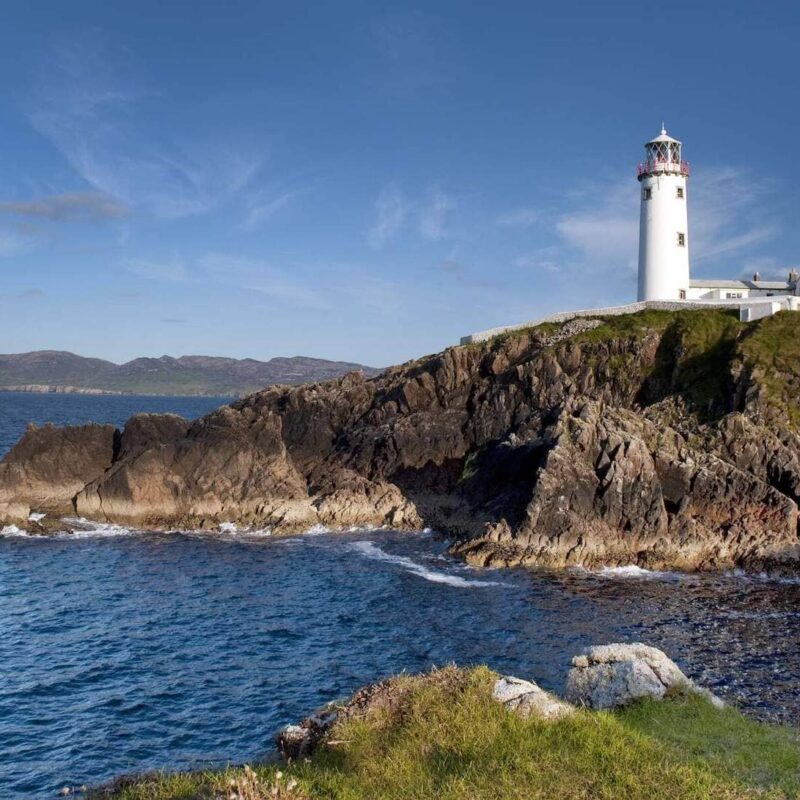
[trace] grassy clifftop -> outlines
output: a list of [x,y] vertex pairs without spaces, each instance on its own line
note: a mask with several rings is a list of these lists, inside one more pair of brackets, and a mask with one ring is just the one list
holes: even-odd
[[[601,353],[604,345],[622,340],[642,341],[653,334],[661,338],[654,366],[642,375],[642,364],[635,350],[611,358],[604,366],[612,371],[627,371],[644,382],[642,401],[647,404],[672,394],[680,395],[704,419],[712,419],[734,410],[744,410],[745,404],[767,421],[785,424],[800,431],[800,313],[786,311],[752,323],[741,323],[735,310],[688,309],[679,311],[650,310],[618,316],[597,317],[601,324],[570,337],[568,341],[596,346]],[[490,346],[499,347],[513,336],[537,334],[551,336],[564,326],[546,323],[536,328],[505,334],[493,340]]]
[[496,675],[485,667],[469,670],[447,669],[429,676],[396,678],[393,700],[334,727],[326,744],[311,758],[291,765],[268,765],[211,772],[153,776],[94,796],[130,800],[164,800],[220,798],[246,800],[332,798],[483,800],[546,798],[650,798],[655,799],[790,798],[800,793],[800,742],[797,731],[753,722],[732,709],[716,710],[704,698],[677,696],[663,702],[647,701],[615,713],[583,711],[554,723],[520,718],[491,699],[491,688]]

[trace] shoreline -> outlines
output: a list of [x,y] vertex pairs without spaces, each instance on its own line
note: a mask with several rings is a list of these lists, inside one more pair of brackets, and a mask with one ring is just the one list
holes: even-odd
[[[586,648],[572,659],[564,698],[543,690],[531,680],[501,675],[485,666],[464,669],[451,665],[425,673],[398,676],[359,688],[347,699],[327,703],[300,722],[282,727],[275,736],[277,749],[248,764],[219,766],[193,772],[163,772],[121,777],[87,791],[89,799],[137,800],[222,797],[251,800],[333,798],[484,798],[553,797],[708,798],[725,798],[793,797],[800,788],[800,732],[799,728],[752,720],[692,682],[664,652],[641,644],[611,644]],[[607,682],[606,671],[625,680]]]

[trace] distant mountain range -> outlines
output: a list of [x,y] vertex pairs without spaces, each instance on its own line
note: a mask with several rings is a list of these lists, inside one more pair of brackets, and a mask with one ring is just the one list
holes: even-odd
[[89,358],[62,351],[37,351],[21,354],[0,355],[0,391],[59,392],[94,394],[152,394],[177,395],[240,396],[274,384],[297,384],[322,381],[339,377],[351,371],[361,370],[368,376],[379,374],[381,370],[357,364],[304,357],[276,358],[266,361],[203,356],[140,358],[121,364],[95,358]]

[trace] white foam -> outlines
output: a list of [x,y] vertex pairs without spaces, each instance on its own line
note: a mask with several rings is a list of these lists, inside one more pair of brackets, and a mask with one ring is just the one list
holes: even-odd
[[42,512],[31,512],[28,517],[28,521],[34,522],[38,522],[45,518],[46,514]]
[[376,560],[401,566],[407,571],[424,579],[432,582],[445,584],[456,587],[483,587],[505,585],[496,582],[486,581],[469,580],[456,576],[430,569],[406,557],[386,553],[371,541],[361,541],[350,544],[350,547],[366,557]]
[[16,525],[11,524],[3,527],[0,531],[0,536],[21,536],[23,537],[30,535],[16,526]]
[[56,535],[68,538],[88,538],[99,537],[128,536],[143,532],[138,530],[129,528],[111,523],[105,523],[93,521],[82,517],[67,517],[61,519],[74,530],[61,532]]
[[232,522],[221,522],[218,526],[219,531],[222,533],[234,534],[237,533],[238,529],[236,524]]
[[724,574],[730,577],[751,581],[792,585],[800,585],[800,576],[773,575],[765,572],[757,573],[749,573],[739,568],[737,568]]
[[331,533],[331,529],[324,525],[320,524],[315,524],[305,531],[305,535],[310,535],[310,536],[326,534]]
[[683,577],[680,573],[648,570],[635,565],[624,565],[615,567],[604,567],[595,571],[590,571],[590,573],[602,577],[607,578],[663,580],[678,580]]

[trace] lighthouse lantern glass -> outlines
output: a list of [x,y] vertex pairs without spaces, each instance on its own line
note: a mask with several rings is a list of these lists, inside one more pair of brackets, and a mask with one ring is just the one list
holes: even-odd
[[680,164],[681,160],[681,150],[679,142],[652,141],[645,145],[647,157],[647,161],[657,164]]

